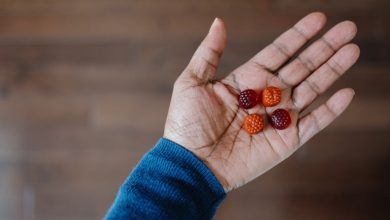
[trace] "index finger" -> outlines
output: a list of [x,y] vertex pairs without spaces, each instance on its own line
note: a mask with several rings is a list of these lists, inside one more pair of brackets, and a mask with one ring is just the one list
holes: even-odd
[[254,80],[259,78],[259,71],[263,70],[271,73],[275,71],[279,68],[299,50],[303,46],[322,29],[326,22],[326,16],[320,12],[314,12],[309,14],[296,23],[296,24],[278,37],[273,42],[258,53],[247,62],[236,69],[223,80],[225,82],[237,86],[237,82],[244,85],[250,85]]
[[276,70],[283,64],[292,56],[306,43],[322,29],[326,22],[326,17],[323,13],[319,12],[315,12],[309,14],[296,23],[295,25],[275,39],[272,43],[262,50],[250,60],[272,71]]

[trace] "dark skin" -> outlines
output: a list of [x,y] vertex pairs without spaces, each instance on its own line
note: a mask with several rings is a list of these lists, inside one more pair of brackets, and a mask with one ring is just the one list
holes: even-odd
[[[354,95],[353,89],[345,88],[338,91],[322,105],[307,114],[301,113],[355,63],[359,56],[359,47],[349,42],[356,36],[356,25],[350,21],[341,22],[332,28],[300,54],[295,53],[320,31],[325,24],[326,18],[324,14],[316,12],[306,16],[252,58],[222,79],[215,78],[218,65],[226,44],[227,36],[225,26],[221,19],[216,19],[210,29],[209,33],[196,51],[187,67],[175,82],[170,106],[164,132],[164,137],[176,142],[191,151],[205,163],[220,181],[226,192],[239,187],[259,176],[285,159],[316,134],[326,127],[340,115],[349,105]],[[247,110],[239,108],[237,98],[239,92],[249,88],[259,92],[268,86],[275,86],[282,89],[282,102],[274,107],[266,107],[259,105]],[[266,115],[270,115],[276,108],[283,108],[289,111],[292,121],[291,125],[284,130],[278,130],[267,124]],[[243,127],[244,117],[252,113],[258,113],[264,116],[265,126],[263,131],[254,135],[248,134]],[[293,56],[297,57],[291,60]]]

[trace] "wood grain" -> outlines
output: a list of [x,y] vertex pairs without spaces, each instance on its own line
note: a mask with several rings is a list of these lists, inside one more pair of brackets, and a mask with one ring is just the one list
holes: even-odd
[[357,23],[359,31],[355,42],[361,46],[362,55],[357,65],[338,81],[318,102],[323,101],[339,88],[350,87],[355,88],[356,96],[350,108],[333,124],[306,144],[289,159],[246,186],[231,193],[218,211],[215,219],[389,219],[390,189],[389,161],[390,99],[390,47],[389,2],[384,0],[328,1],[234,0],[194,1],[171,0],[163,1],[60,0],[56,1],[0,0],[0,219],[101,219],[113,200],[119,186],[146,151],[151,148],[162,134],[173,82],[186,65],[198,44],[206,33],[213,18],[217,16],[225,19],[229,35],[228,44],[219,69],[219,76],[222,77],[247,60],[306,13],[319,10],[324,11],[328,16],[327,28],[343,20],[350,19]]

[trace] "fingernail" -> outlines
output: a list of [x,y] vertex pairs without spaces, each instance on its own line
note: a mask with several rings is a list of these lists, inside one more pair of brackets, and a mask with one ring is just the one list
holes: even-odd
[[355,90],[351,88],[348,89],[352,92],[352,95],[355,96]]
[[213,20],[212,26],[211,24],[210,30],[217,24],[220,19],[217,17]]

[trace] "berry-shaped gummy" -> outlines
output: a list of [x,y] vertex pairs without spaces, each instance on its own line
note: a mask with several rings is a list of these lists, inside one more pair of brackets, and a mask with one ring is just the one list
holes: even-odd
[[271,107],[276,105],[280,103],[281,99],[281,91],[279,88],[271,86],[264,89],[261,94],[261,98],[262,104],[266,107]]
[[289,112],[284,109],[277,109],[271,114],[270,118],[272,127],[273,127],[276,129],[282,130],[287,128],[291,123],[291,118]]
[[245,109],[248,109],[254,107],[257,103],[257,94],[254,90],[248,89],[241,92],[238,97],[239,106]]
[[247,115],[244,120],[244,129],[250,134],[256,134],[263,130],[264,125],[262,116],[259,114],[249,114],[251,115]]

